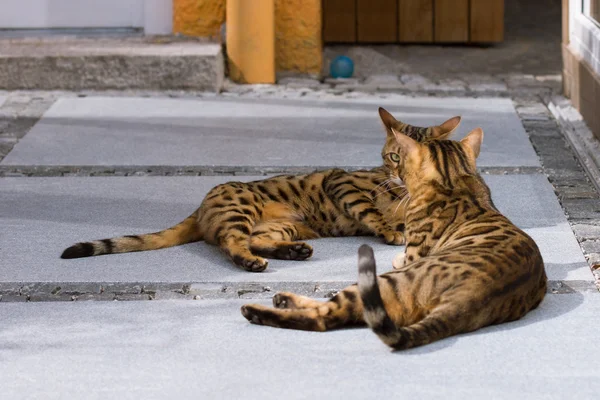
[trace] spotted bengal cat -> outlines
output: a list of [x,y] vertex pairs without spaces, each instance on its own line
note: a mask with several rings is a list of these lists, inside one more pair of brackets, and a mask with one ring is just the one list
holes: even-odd
[[[159,249],[201,240],[217,245],[239,266],[249,271],[258,272],[265,270],[269,262],[264,257],[292,260],[305,260],[313,254],[311,246],[299,240],[321,237],[364,235],[377,235],[383,237],[386,243],[399,245],[404,243],[404,205],[401,201],[406,192],[399,179],[388,179],[387,166],[373,169],[353,172],[336,169],[295,176],[278,176],[248,183],[230,182],[215,187],[207,194],[200,207],[190,216],[175,226],[159,232],[140,235],[134,235],[75,244],[63,251],[62,258],[76,258],[107,254]],[[386,148],[395,140],[392,129],[405,134],[419,141],[447,138],[460,124],[460,117],[454,117],[438,126],[423,128],[412,126],[398,121],[384,109],[380,107],[379,114],[387,133]]]
[[[421,144],[404,135],[396,134],[396,142],[388,147],[385,159],[392,176],[404,180],[410,198],[406,211],[406,248],[403,266],[377,277],[373,250],[365,244],[359,250],[359,283],[345,289],[326,302],[288,293],[275,294],[273,301],[275,308],[258,305],[244,305],[241,313],[252,323],[284,328],[323,331],[354,324],[368,324],[384,343],[398,350],[426,344],[459,333],[473,331],[484,326],[517,320],[539,305],[545,296],[547,281],[542,258],[535,241],[498,212],[492,201],[489,189],[476,171],[475,160],[479,153],[483,132],[478,128],[460,142],[437,141]],[[399,155],[401,162],[393,162],[392,154]]]

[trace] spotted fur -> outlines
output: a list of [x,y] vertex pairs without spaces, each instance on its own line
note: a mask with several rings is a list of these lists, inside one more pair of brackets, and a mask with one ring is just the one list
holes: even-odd
[[[265,257],[290,260],[303,260],[309,258],[314,250],[302,240],[324,237],[365,235],[379,235],[388,244],[400,245],[404,243],[404,203],[400,202],[406,193],[401,181],[388,179],[389,164],[380,167],[370,170],[349,172],[339,169],[332,169],[305,175],[285,175],[247,183],[231,182],[217,186],[208,193],[199,208],[181,223],[160,232],[140,235],[133,235],[76,244],[66,249],[61,258],[75,258],[109,254],[159,249],[202,240],[218,246],[239,266],[249,271],[261,272],[269,265]],[[388,147],[396,142],[392,131],[405,132],[420,141],[445,138],[453,132],[460,122],[460,117],[455,117],[438,126],[424,128],[416,127],[398,121],[384,109],[380,108],[379,113],[387,133],[383,154],[389,154]]]
[[346,288],[326,303],[289,293],[278,293],[273,299],[276,309],[254,304],[242,306],[242,313],[251,322],[275,327],[321,331],[357,324],[366,324],[390,347],[399,350],[427,344],[456,334],[473,331],[486,326],[517,320],[541,303],[546,293],[547,279],[542,258],[536,243],[498,211],[492,201],[489,189],[476,171],[475,160],[478,155],[483,135],[482,129],[476,129],[460,142],[436,141],[420,144],[404,135],[396,134],[397,145],[391,150],[402,156],[402,161],[393,172],[405,182],[410,198],[406,210],[406,249],[402,264],[396,270],[377,276],[373,250],[364,244],[359,250],[359,284]]

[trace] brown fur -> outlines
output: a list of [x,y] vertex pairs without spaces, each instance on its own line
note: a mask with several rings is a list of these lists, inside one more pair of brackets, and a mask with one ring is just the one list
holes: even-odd
[[[393,183],[389,180],[387,165],[367,171],[346,172],[340,169],[333,169],[305,175],[275,177],[247,183],[231,182],[216,186],[206,196],[200,207],[192,215],[173,227],[156,233],[129,236],[75,244],[64,251],[61,258],[74,258],[108,254],[158,249],[201,240],[217,245],[238,265],[249,271],[260,272],[267,267],[268,262],[264,257],[293,260],[304,260],[312,255],[312,247],[300,240],[322,237],[364,235],[377,235],[383,237],[386,243],[399,245],[404,243],[404,204],[398,202],[406,193],[400,180]],[[438,126],[423,128],[411,126],[398,121],[381,107],[379,113],[387,133],[385,149],[395,141],[392,129],[406,134],[419,141],[445,138],[455,130],[460,121],[460,117],[455,117]]]
[[420,144],[403,135],[396,135],[396,143],[387,150],[401,155],[403,162],[390,172],[404,180],[410,197],[406,211],[406,249],[403,266],[377,277],[372,249],[364,244],[359,250],[359,283],[345,289],[328,301],[322,302],[289,293],[278,293],[274,298],[275,309],[253,304],[242,306],[242,313],[251,322],[275,327],[322,331],[353,324],[368,324],[383,342],[395,349],[404,349],[429,343],[459,333],[472,331],[490,325],[517,320],[539,305],[545,296],[547,280],[541,255],[535,242],[525,233],[514,225],[495,208],[488,188],[476,171],[475,160],[479,153],[483,132],[478,128],[460,142],[438,141]]

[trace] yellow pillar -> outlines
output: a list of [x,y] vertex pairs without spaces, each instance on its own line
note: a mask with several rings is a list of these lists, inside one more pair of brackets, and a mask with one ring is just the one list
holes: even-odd
[[236,82],[245,83],[275,83],[275,45],[274,0],[227,0],[226,15],[226,44],[229,66],[230,78]]

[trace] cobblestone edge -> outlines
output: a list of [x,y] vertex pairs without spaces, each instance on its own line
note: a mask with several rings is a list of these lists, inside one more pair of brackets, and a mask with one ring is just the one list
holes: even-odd
[[552,185],[565,214],[593,274],[596,286],[600,291],[600,196],[593,181],[589,178],[578,158],[575,150],[567,139],[564,126],[559,125],[549,108],[550,98],[541,96],[537,98],[513,98],[516,110],[539,158],[544,172]]
[[5,101],[0,106],[0,163],[11,150],[14,146],[39,120],[45,111],[49,108],[56,98],[55,96],[47,93],[32,94],[11,93],[9,92]]
[[[66,177],[70,176],[81,177],[126,176],[264,176],[276,174],[304,174],[335,168],[341,168],[351,171],[370,168],[363,166],[297,166],[293,167],[287,166],[163,166],[153,166],[147,165],[139,166],[18,166],[0,165],[0,177]],[[543,168],[537,167],[479,167],[479,173],[486,175],[521,175],[541,173]]]
[[[274,293],[281,291],[289,291],[302,295],[325,299],[331,297],[344,288],[356,282],[271,282],[267,283],[245,282],[236,283],[226,282],[193,283],[187,282],[161,283],[143,282],[127,283],[111,282],[103,283],[71,282],[38,283],[34,282],[6,282],[0,283],[0,303],[15,302],[68,301],[126,301],[149,300],[174,300],[247,299],[267,299],[272,297]],[[585,281],[549,281],[547,294],[598,293],[593,282]]]

